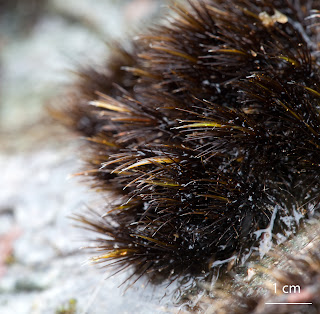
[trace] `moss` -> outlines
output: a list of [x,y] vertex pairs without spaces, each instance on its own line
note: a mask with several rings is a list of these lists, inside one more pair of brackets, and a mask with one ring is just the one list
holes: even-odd
[[77,300],[72,298],[68,301],[67,305],[64,305],[60,307],[60,308],[56,310],[55,314],[75,314],[77,310]]
[[223,271],[235,264],[244,262],[252,252],[263,254],[270,246],[273,236],[278,243],[298,230],[302,219],[311,217],[319,208],[320,120],[319,110],[320,80],[317,28],[307,17],[320,6],[317,1],[212,0],[208,1],[189,1],[189,6],[175,5],[172,21],[164,26],[155,27],[128,49],[118,48],[106,66],[98,69],[80,69],[79,78],[66,101],[59,117],[72,129],[86,137],[88,149],[82,152],[88,166],[82,173],[92,187],[103,193],[111,190],[119,196],[119,204],[105,210],[103,217],[97,212],[75,217],[84,227],[99,234],[93,247],[98,253],[91,261],[123,270],[132,266],[136,279],[145,274],[151,280],[158,276],[169,281],[188,276],[211,281],[215,271],[225,263]]

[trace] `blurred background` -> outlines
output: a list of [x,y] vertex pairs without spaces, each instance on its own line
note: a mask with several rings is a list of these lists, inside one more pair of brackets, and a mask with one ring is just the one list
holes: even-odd
[[166,1],[153,0],[0,0],[0,214],[0,314],[45,313],[71,314],[76,313],[172,313],[160,299],[150,287],[133,287],[122,295],[126,287],[117,288],[126,277],[126,273],[105,281],[109,274],[87,263],[89,256],[79,248],[87,243],[88,233],[73,227],[69,216],[92,204],[98,197],[75,179],[66,180],[69,175],[78,171],[81,165],[77,153],[79,147],[76,138],[50,119],[46,107],[52,100],[57,101],[66,86],[75,79],[73,72],[80,65],[102,65],[109,54],[107,43],[115,39],[126,41],[166,14]]

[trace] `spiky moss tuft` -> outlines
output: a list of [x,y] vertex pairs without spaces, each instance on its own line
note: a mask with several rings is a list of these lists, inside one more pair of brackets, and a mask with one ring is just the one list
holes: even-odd
[[188,7],[177,5],[172,8],[174,13],[170,23],[155,28],[136,42],[131,53],[120,49],[105,69],[83,71],[62,114],[67,124],[87,137],[91,151],[84,157],[88,162],[88,168],[84,173],[90,177],[92,185],[102,191],[113,189],[125,200],[102,217],[81,215],[76,218],[90,229],[100,234],[95,246],[100,253],[93,261],[124,269],[132,265],[137,275],[147,274],[152,278],[161,273],[162,277],[173,279],[190,274],[209,278],[212,268],[222,260],[244,260],[257,246],[270,230],[281,240],[281,234],[286,236],[296,231],[302,217],[310,217],[319,208],[320,120],[320,90],[318,48],[318,27],[312,15],[320,6],[318,1],[219,0],[213,1],[190,1]]

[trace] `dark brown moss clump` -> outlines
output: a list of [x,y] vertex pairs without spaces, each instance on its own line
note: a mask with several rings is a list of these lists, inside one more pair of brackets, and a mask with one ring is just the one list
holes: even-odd
[[106,70],[85,70],[69,99],[66,122],[89,138],[91,152],[84,157],[89,164],[86,174],[90,175],[94,187],[99,187],[101,192],[112,189],[121,195],[123,202],[113,208],[103,217],[77,217],[89,228],[101,234],[95,246],[101,254],[93,260],[123,268],[133,266],[136,274],[148,274],[151,278],[158,273],[173,279],[180,275],[193,274],[207,276],[216,261],[233,258],[237,260],[250,254],[268,231],[286,235],[296,231],[300,218],[312,215],[319,208],[320,118],[320,90],[318,48],[318,27],[314,18],[306,19],[320,7],[318,1],[286,1],[252,0],[212,1],[203,2],[191,1],[189,7],[174,6],[174,20],[168,25],[155,28],[139,39],[131,53],[121,51],[110,62]]

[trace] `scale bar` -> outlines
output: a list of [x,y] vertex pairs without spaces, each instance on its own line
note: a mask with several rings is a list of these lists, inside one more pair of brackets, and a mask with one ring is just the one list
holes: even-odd
[[269,305],[267,304],[272,305],[282,305],[280,304],[287,305],[291,305],[289,304],[298,305],[312,305],[312,303],[268,303],[268,302],[264,304]]

